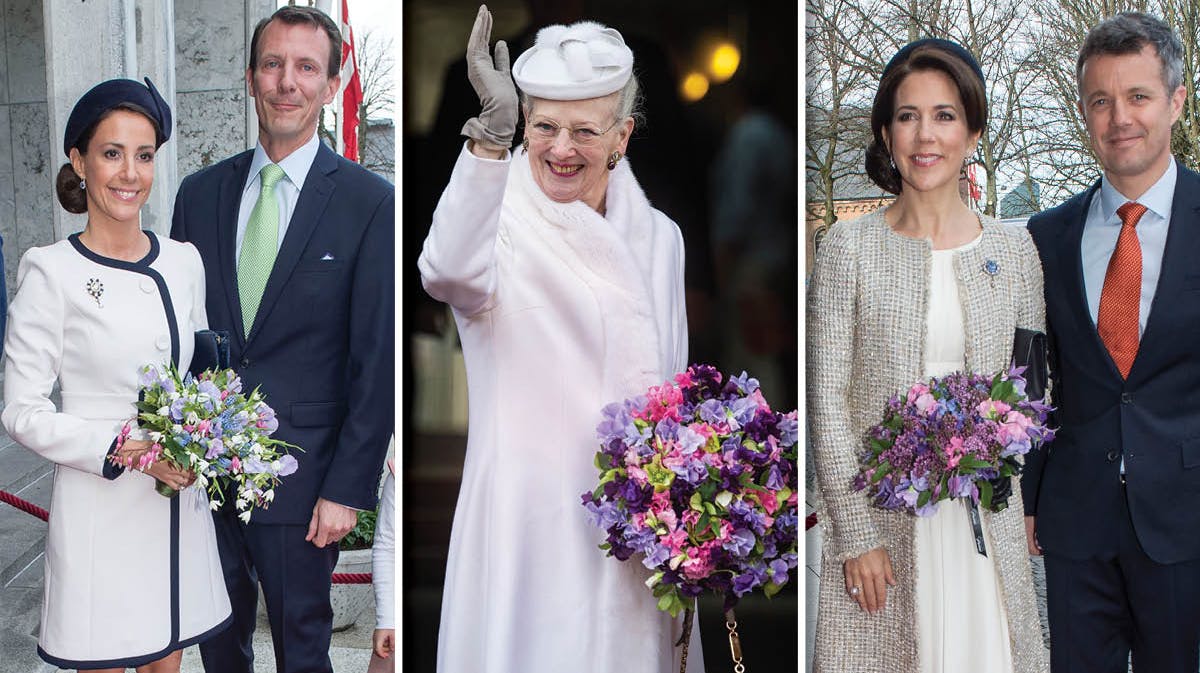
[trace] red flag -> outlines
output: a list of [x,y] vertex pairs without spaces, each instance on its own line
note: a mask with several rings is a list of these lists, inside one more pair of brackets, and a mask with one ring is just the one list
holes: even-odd
[[982,189],[977,177],[976,164],[972,163],[968,165],[967,172],[968,177],[970,198],[977,207],[982,197]]
[[364,98],[356,60],[352,30],[348,16],[348,0],[342,0],[341,30],[342,36],[342,60],[340,73],[343,99],[342,122],[343,155],[351,161],[358,161],[359,156],[357,134],[359,106]]

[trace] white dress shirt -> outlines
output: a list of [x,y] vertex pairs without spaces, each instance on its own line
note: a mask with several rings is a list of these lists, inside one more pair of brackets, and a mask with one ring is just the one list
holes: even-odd
[[[282,243],[305,180],[319,148],[318,135],[314,133],[313,137],[305,144],[277,163],[284,171],[285,177],[276,184],[275,193],[279,208],[280,220],[277,238],[277,250]],[[242,194],[238,215],[236,236],[235,263],[240,260],[241,249],[250,215],[261,191],[261,179],[260,172],[263,166],[272,162],[259,142],[255,148],[252,160]]]

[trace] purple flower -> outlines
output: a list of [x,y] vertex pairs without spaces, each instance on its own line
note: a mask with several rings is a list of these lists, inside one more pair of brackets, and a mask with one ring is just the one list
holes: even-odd
[[647,552],[643,562],[645,567],[653,570],[667,561],[670,557],[670,549],[664,545],[657,543],[653,545],[652,550]]
[[727,419],[726,409],[723,403],[717,399],[708,399],[699,404],[695,410],[700,419],[707,423],[714,424],[721,423]]
[[678,440],[684,452],[690,453],[703,446],[707,441],[704,436],[691,429],[691,426],[680,426],[678,430]]
[[742,573],[735,576],[733,582],[733,590],[736,596],[740,598],[765,582],[767,578],[766,569],[760,562],[749,567]]
[[172,420],[179,422],[183,420],[183,408],[186,402],[184,398],[180,397],[171,404],[169,410],[169,415]]
[[721,547],[730,552],[737,558],[744,558],[753,550],[756,539],[754,533],[744,528],[736,528],[727,541]]
[[782,559],[776,559],[769,564],[769,573],[771,577],[771,581],[778,585],[786,584],[789,578],[788,574],[789,566],[788,562]]
[[779,442],[781,446],[788,447],[795,445],[798,439],[798,419],[785,416],[779,420],[777,427],[779,434]]
[[284,454],[276,461],[279,465],[275,472],[276,476],[282,477],[290,475],[297,471],[298,467],[298,463],[296,459],[289,454]]
[[[759,409],[758,405],[754,400],[747,398],[741,398],[734,401],[730,408],[732,414],[739,427],[743,427],[750,423],[754,420]],[[756,437],[756,441],[765,441],[765,437],[760,439]]]
[[592,501],[583,503],[587,510],[589,523],[602,529],[606,530],[621,521],[622,517],[615,503],[607,501],[597,502]]
[[665,442],[679,439],[679,432],[681,428],[680,424],[671,418],[664,418],[659,421],[654,429],[654,435]]
[[737,376],[731,377],[730,381],[735,384],[740,392],[745,395],[749,395],[759,389],[759,381],[748,376],[747,372],[743,370],[741,376]]
[[149,388],[159,381],[159,373],[155,367],[151,366],[148,366],[143,369],[139,377],[139,386],[143,388]]
[[205,459],[210,461],[222,454],[225,449],[223,442],[220,438],[212,438],[209,442],[205,455]]

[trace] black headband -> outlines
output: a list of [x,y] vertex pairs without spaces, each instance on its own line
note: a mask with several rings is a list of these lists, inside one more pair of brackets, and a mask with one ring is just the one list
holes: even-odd
[[76,147],[83,134],[107,112],[124,103],[134,104],[146,110],[158,127],[156,148],[170,138],[172,127],[172,114],[168,105],[149,79],[145,78],[145,85],[131,79],[112,79],[98,84],[82,96],[74,106],[67,123],[64,136],[64,151],[68,156],[72,147]]
[[925,38],[910,43],[901,48],[892,58],[885,67],[881,76],[881,81],[886,78],[893,69],[905,60],[912,51],[919,47],[930,46],[943,50],[959,58],[969,66],[979,78],[981,82],[986,83],[984,74],[978,62],[970,52],[959,44],[948,40],[937,38]]

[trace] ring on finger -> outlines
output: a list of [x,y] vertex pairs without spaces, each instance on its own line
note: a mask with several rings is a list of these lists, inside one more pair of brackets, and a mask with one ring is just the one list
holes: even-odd
[[850,588],[849,593],[852,596],[856,596],[861,593],[861,586],[855,585]]

